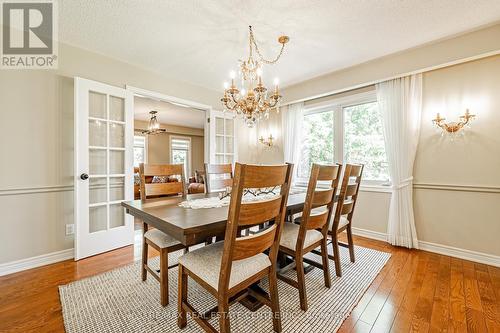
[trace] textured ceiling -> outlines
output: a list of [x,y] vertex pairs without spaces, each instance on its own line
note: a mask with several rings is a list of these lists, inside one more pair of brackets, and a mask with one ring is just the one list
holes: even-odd
[[221,90],[230,70],[236,68],[237,60],[244,57],[247,51],[247,26],[252,23],[258,41],[262,46],[262,51],[269,57],[274,56],[278,49],[277,37],[281,34],[288,34],[291,39],[282,59],[277,65],[265,67],[264,74],[269,84],[274,76],[279,76],[282,85],[287,85],[435,40],[466,31],[500,20],[500,0],[297,0],[293,1],[277,0],[230,1],[188,0],[167,1],[163,0],[66,0],[60,2],[60,39],[64,42],[119,59],[159,73],[168,77],[212,89]]
[[205,116],[205,112],[198,110],[186,107],[177,106],[169,103],[141,97],[135,97],[134,104],[134,119],[138,120],[149,121],[151,116],[150,116],[149,112],[153,110],[158,111],[157,118],[161,124],[165,124],[182,126],[196,128],[204,128]]

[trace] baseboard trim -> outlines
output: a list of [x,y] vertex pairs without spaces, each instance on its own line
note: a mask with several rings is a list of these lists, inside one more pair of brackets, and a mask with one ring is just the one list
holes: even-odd
[[[449,256],[493,266],[500,267],[500,256],[497,256],[485,253],[464,249],[423,241],[419,241],[419,246],[420,250],[436,253]],[[353,227],[352,230],[355,235],[381,241],[387,241],[387,235],[384,233]]]
[[46,265],[51,264],[70,259],[74,258],[74,252],[73,248],[65,250],[50,253],[33,257],[10,262],[5,263],[0,265],[0,276],[2,276],[26,270]]
[[387,241],[387,235],[384,233],[374,231],[370,230],[353,227],[352,226],[352,231],[354,235],[356,235],[364,237],[381,241]]
[[493,255],[475,251],[453,247],[450,246],[432,243],[431,242],[419,241],[419,245],[420,249],[426,251],[445,255],[462,259],[480,263],[489,265],[497,267],[500,267],[500,257]]

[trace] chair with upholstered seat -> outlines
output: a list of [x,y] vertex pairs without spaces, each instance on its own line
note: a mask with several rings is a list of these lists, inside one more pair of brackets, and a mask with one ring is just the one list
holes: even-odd
[[224,190],[228,187],[232,187],[233,177],[232,164],[209,164],[205,163],[205,185],[207,193],[211,193],[219,191]]
[[[220,332],[230,333],[229,306],[247,295],[251,295],[270,307],[273,313],[273,327],[276,332],[281,332],[281,324],[276,275],[276,264],[280,235],[284,220],[293,165],[269,166],[244,165],[236,163],[234,182],[232,188],[224,241],[218,242],[195,250],[179,257],[178,327],[182,328],[187,325],[187,312],[206,332],[218,332],[204,316],[196,311],[188,301],[188,277],[190,277],[217,299],[217,308],[212,311],[218,313]],[[260,200],[242,201],[244,188],[270,188],[272,187],[282,187],[276,195],[267,196]],[[269,227],[253,235],[239,237],[238,228],[260,224],[267,221],[274,221]],[[254,292],[250,287],[266,276],[269,278],[269,295]]]
[[[168,291],[168,269],[177,265],[168,266],[168,253],[186,248],[179,241],[167,234],[157,229],[149,229],[147,223],[143,222],[144,231],[143,238],[143,246],[141,272],[142,280],[146,280],[148,272],[160,282],[160,297],[162,306],[166,306],[169,302]],[[164,196],[171,196],[180,195],[185,196],[184,168],[182,164],[174,165],[151,165],[141,163],[139,170],[141,187],[140,192],[142,201],[147,202],[148,198],[152,196],[156,198]],[[152,247],[160,253],[160,269],[158,274],[156,270],[148,266],[148,246]],[[146,177],[152,177],[150,176],[163,177],[167,179],[172,176],[180,176],[180,181],[161,183],[146,183]]]
[[[334,260],[336,272],[336,275],[340,277],[342,274],[341,270],[339,246],[347,247],[349,250],[351,262],[355,262],[354,247],[352,233],[352,221],[355,205],[357,201],[362,174],[364,166],[362,165],[347,164],[345,169],[340,192],[338,198],[334,217],[330,221],[329,232],[328,232],[332,239],[333,255],[328,257]],[[346,231],[348,243],[346,244],[338,241],[338,234],[344,231]]]
[[[278,278],[291,285],[299,290],[300,305],[302,310],[306,311],[308,306],[306,294],[305,277],[303,262],[307,263],[323,270],[325,286],[329,288],[331,285],[328,260],[327,245],[328,222],[331,218],[334,204],[334,199],[338,186],[341,169],[341,165],[323,165],[313,164],[309,181],[304,208],[300,221],[300,225],[292,223],[285,223],[284,225],[279,248],[282,255],[292,256],[295,262],[290,265],[295,267],[297,274],[297,281],[293,280],[279,273]],[[320,254],[322,259],[322,264],[310,259],[304,258],[304,255],[319,247],[321,248]],[[328,182],[328,188],[318,188],[318,181]],[[291,267],[286,267],[281,271],[285,271]]]

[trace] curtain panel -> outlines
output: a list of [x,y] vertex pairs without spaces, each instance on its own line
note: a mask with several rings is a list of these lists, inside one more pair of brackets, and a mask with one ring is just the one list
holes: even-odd
[[422,73],[383,82],[376,85],[378,103],[383,119],[385,144],[391,181],[393,190],[390,205],[388,228],[388,240],[392,245],[403,246],[409,248],[418,248],[418,242],[414,218],[413,201],[413,167],[419,139],[422,103]]
[[[288,105],[287,109],[283,110],[282,115],[282,130],[283,140],[284,162],[294,163],[294,174],[296,173],[298,162],[299,162],[300,148],[302,137],[302,126],[304,102],[300,102],[294,104]],[[296,177],[293,178],[292,183],[294,183]]]

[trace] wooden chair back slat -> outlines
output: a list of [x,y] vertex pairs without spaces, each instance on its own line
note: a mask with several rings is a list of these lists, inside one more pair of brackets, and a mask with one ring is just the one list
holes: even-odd
[[205,164],[206,166],[205,171],[209,174],[232,174],[233,170],[232,169],[232,165],[230,164]]
[[330,213],[328,209],[325,209],[325,210],[318,213],[311,213],[308,220],[306,227],[307,230],[320,229],[323,227],[328,220]]
[[339,170],[339,168],[335,165],[322,165],[319,171],[318,178],[317,176],[317,181],[330,181],[337,178]]
[[168,183],[150,183],[145,184],[145,188],[146,192],[145,193],[147,197],[152,196],[158,196],[167,195],[178,194],[183,192],[183,184],[180,182],[172,182]]
[[354,201],[350,201],[348,202],[344,202],[344,204],[342,206],[341,215],[346,215],[352,212],[354,205]]
[[[325,165],[313,164],[312,166],[301,223],[298,235],[297,245],[297,251],[301,251],[306,236],[307,230],[316,229],[321,229],[325,238],[328,231],[328,222],[332,215],[335,196],[338,186],[339,180],[339,176],[342,166],[340,165]],[[317,188],[318,181],[330,181],[328,189]],[[311,210],[320,206],[324,206],[324,211],[316,212]]]
[[240,210],[240,214],[238,222],[239,226],[250,226],[260,224],[268,221],[279,215],[282,200],[281,196],[276,196],[278,197],[268,200],[247,202],[241,204]]
[[227,178],[225,179],[211,179],[210,182],[210,187],[213,191],[214,190],[226,189],[226,187],[232,187],[233,179],[231,178]]
[[331,233],[335,233],[337,232],[341,217],[347,215],[348,223],[351,223],[353,214],[357,200],[364,166],[362,165],[348,164],[345,169],[340,192],[337,203],[337,207],[335,212]]
[[[141,163],[139,167],[140,185],[140,190],[141,200],[145,201],[152,196],[164,196],[179,195],[186,196],[184,166],[181,164],[154,165]],[[169,177],[172,176],[180,176],[180,181],[163,183],[150,183],[145,181],[154,177],[155,176]]]
[[331,202],[331,199],[334,194],[334,188],[329,188],[331,189],[316,189],[313,194],[312,199],[312,208],[313,208],[326,205]]
[[[205,163],[205,182],[206,192],[209,193],[224,190],[228,187],[232,187],[233,177],[233,172],[231,164],[211,164]],[[215,178],[216,175],[221,178]]]
[[272,226],[261,232],[250,236],[242,237],[236,239],[233,251],[233,260],[239,260],[251,257],[259,253],[263,252],[271,247],[275,239],[276,233],[276,225],[272,225]]
[[143,164],[144,168],[142,173],[146,176],[164,176],[179,175],[183,174],[183,165],[181,164],[169,164],[161,165],[147,164]]
[[351,197],[358,193],[358,183],[353,183],[355,184],[348,184],[346,190],[346,191],[345,195],[347,199],[347,197]]
[[[269,258],[274,268],[277,258],[281,229],[284,221],[293,166],[291,164],[275,166],[261,166],[247,165],[236,163],[227,223],[224,241],[224,246],[219,279],[219,290],[228,290],[232,264],[233,261],[252,257],[269,249]],[[264,188],[280,186],[279,195],[275,198],[260,201],[242,202],[243,193],[245,188]],[[272,226],[254,235],[238,238],[240,228],[260,223],[266,221],[272,221]]]
[[286,178],[287,172],[287,168],[277,168],[274,166],[267,166],[247,165],[245,172],[246,176],[244,180],[243,187],[246,188],[266,188],[278,186],[283,184]]

